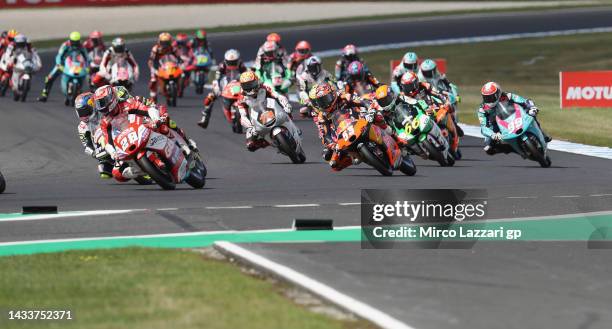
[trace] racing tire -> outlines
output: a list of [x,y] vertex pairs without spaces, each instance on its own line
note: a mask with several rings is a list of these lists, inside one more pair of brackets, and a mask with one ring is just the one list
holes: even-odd
[[417,168],[415,164],[412,159],[408,156],[405,156],[402,160],[399,169],[402,173],[408,176],[413,176],[417,173]]
[[393,173],[393,169],[386,159],[381,159],[374,155],[370,149],[364,144],[360,144],[358,148],[360,154],[365,162],[377,170],[381,174],[384,176],[391,176]]
[[194,163],[194,168],[190,170],[190,174],[188,176],[184,181],[191,186],[196,189],[201,189],[205,186],[206,180],[207,169],[203,162],[197,157],[193,159]]
[[550,167],[551,163],[549,156],[544,155],[543,148],[539,143],[536,138],[536,137],[531,134],[528,134],[528,139],[524,142],[524,146],[531,155],[535,161],[539,163],[541,167],[546,168]]
[[173,190],[176,188],[176,184],[172,180],[169,175],[161,170],[156,166],[145,156],[144,156],[137,160],[136,160],[142,169],[151,176],[151,177],[162,189],[167,190]]
[[151,185],[155,182],[150,178],[147,178],[143,176],[139,176],[133,179],[140,185]]
[[281,152],[289,157],[294,164],[299,164],[305,162],[305,156],[303,162],[295,150],[295,142],[290,138],[285,135],[285,130],[274,137],[277,141],[278,147]]
[[426,140],[422,142],[425,149],[426,149],[429,155],[430,159],[431,159],[438,162],[440,166],[444,167],[449,166],[448,160],[444,158],[444,153],[435,147],[429,140]]
[[20,96],[20,100],[21,102],[25,102],[27,97],[27,95],[30,89],[30,80],[28,80],[24,82],[23,89],[21,92]]
[[0,174],[0,194],[4,192],[6,187],[6,183],[4,178],[1,172]]

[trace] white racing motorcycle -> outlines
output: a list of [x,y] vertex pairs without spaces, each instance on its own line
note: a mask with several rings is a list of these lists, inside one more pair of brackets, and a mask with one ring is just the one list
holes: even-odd
[[16,56],[16,62],[13,68],[13,71],[11,84],[14,96],[14,100],[17,101],[25,102],[26,98],[31,86],[32,74],[40,69],[40,65],[37,64],[32,54],[24,52],[21,53]]
[[250,117],[257,135],[262,137],[271,145],[277,148],[279,152],[289,157],[294,164],[305,163],[306,157],[302,145],[301,131],[295,125],[290,117],[276,100],[272,98],[267,98],[265,90],[260,90],[258,96],[255,100],[256,104],[251,104]]
[[134,70],[130,64],[124,59],[119,59],[111,66],[110,75],[111,75],[110,82],[111,86],[121,86],[125,87],[130,92],[135,81]]

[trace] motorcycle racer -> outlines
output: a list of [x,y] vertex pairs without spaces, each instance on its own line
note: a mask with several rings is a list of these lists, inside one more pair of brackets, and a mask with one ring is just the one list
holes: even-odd
[[344,88],[347,93],[363,93],[368,90],[374,90],[379,87],[380,83],[378,79],[374,77],[372,73],[359,61],[352,61],[347,68],[347,74],[343,84]]
[[[281,44],[281,38],[279,34],[274,32],[269,34],[266,38],[266,42],[258,49],[255,61],[253,67],[256,70],[260,70],[263,64],[272,60],[277,61],[285,66],[285,62],[287,55],[285,48]],[[273,43],[276,45],[274,53],[271,53],[270,50],[272,47],[267,43]],[[266,43],[268,45],[266,48]]]
[[513,151],[512,146],[501,143],[502,136],[496,120],[495,108],[500,104],[507,106],[513,104],[517,104],[527,110],[528,115],[532,116],[542,132],[547,143],[552,140],[543,130],[537,118],[539,112],[538,108],[532,100],[512,93],[503,91],[498,83],[494,82],[488,82],[481,88],[481,93],[483,101],[479,107],[477,113],[481,128],[481,132],[485,139],[485,145],[484,149],[487,154],[492,155],[499,153],[509,153]]
[[181,59],[176,49],[173,45],[172,41],[172,37],[168,32],[163,32],[158,36],[158,40],[151,50],[148,61],[147,63],[150,71],[150,83],[149,81],[150,98],[155,101],[157,98],[157,90],[158,78],[155,71],[159,68],[160,60],[161,59],[166,56],[171,56],[175,58],[180,65],[181,63]]
[[316,84],[330,82],[336,83],[334,76],[329,72],[321,67],[321,59],[317,56],[311,56],[304,61],[303,68],[297,76],[300,103],[306,106],[300,108],[300,114],[303,116],[309,116],[311,104],[308,94],[309,90]]
[[182,97],[185,88],[189,85],[191,71],[195,70],[195,56],[193,50],[189,44],[189,39],[186,33],[177,33],[175,43],[174,41],[174,46],[182,62],[181,68],[183,69],[183,75],[181,78],[181,84],[178,90],[178,96]]
[[132,67],[134,74],[134,80],[139,80],[139,66],[130,50],[126,48],[126,44],[123,38],[118,37],[113,39],[111,45],[104,53],[100,67],[100,73],[94,78],[99,80],[94,82],[94,84],[98,85],[105,81],[111,80],[111,70],[114,64],[120,60],[124,60]]
[[77,96],[75,100],[75,111],[79,119],[79,122],[77,128],[79,138],[86,154],[94,158],[98,161],[98,170],[100,178],[107,179],[112,177],[113,161],[103,147],[99,147],[95,135],[101,120],[101,116],[99,112],[95,111],[93,97],[93,93],[89,92],[85,92]]
[[83,47],[89,52],[93,51],[96,47],[97,48],[103,52],[106,50],[106,46],[102,38],[103,37],[101,32],[97,30],[91,32],[86,40],[83,44]]
[[[45,79],[44,87],[38,100],[42,102],[46,102],[52,86],[56,78],[62,74],[64,61],[66,58],[74,53],[79,53],[82,55],[86,62],[88,62],[88,55],[86,50],[81,43],[81,36],[79,32],[75,31],[70,33],[69,40],[63,43],[60,47],[55,59],[55,65]],[[85,63],[87,68],[90,63]]]
[[316,114],[313,119],[318,131],[319,137],[323,145],[323,156],[324,160],[329,162],[332,170],[337,171],[341,170],[351,165],[353,160],[348,156],[336,152],[336,141],[334,137],[334,124],[332,121],[333,114],[337,111],[342,115],[358,117],[364,109],[360,100],[352,95],[338,90],[332,83],[327,82],[315,85],[309,92],[309,97]]
[[215,101],[219,96],[221,92],[221,80],[225,77],[232,73],[236,73],[240,74],[248,70],[242,61],[242,60],[238,51],[234,49],[230,49],[225,52],[223,62],[219,64],[216,72],[214,81],[212,83],[212,90],[204,100],[204,109],[202,112],[202,117],[198,125],[203,128],[207,128],[209,122],[212,109]]
[[190,145],[183,145],[182,148],[187,153],[197,149],[195,142],[187,137],[184,131],[178,127],[174,121],[170,119],[165,106],[159,106],[148,100],[144,100],[138,97],[131,97],[124,87],[112,87],[107,85],[97,89],[94,95],[94,101],[96,109],[102,114],[103,118],[100,124],[100,127],[107,143],[107,150],[113,159],[115,152],[111,132],[113,118],[121,114],[135,114],[149,117],[152,121],[153,125],[158,127],[161,133],[169,128],[175,130]]
[[282,107],[287,114],[291,117],[291,106],[287,98],[273,90],[271,87],[261,84],[259,79],[255,73],[251,71],[246,71],[240,75],[240,83],[244,97],[236,103],[236,105],[240,113],[241,124],[246,131],[246,146],[249,151],[253,152],[260,148],[266,147],[270,144],[261,136],[258,136],[251,121],[249,110],[254,106],[258,96],[260,93],[264,93],[267,98],[275,99]]
[[288,67],[293,73],[293,75],[297,77],[303,70],[302,64],[304,61],[312,56],[312,51],[310,43],[304,40],[297,43],[295,47],[295,51],[289,56],[289,60]]
[[392,76],[391,87],[395,93],[399,93],[400,91],[399,85],[402,77],[406,72],[410,71],[418,74],[419,67],[418,66],[418,57],[416,53],[412,52],[408,52],[404,54],[404,55],[400,64],[395,67],[392,72]]
[[12,29],[11,30],[2,32],[2,36],[0,38],[0,56],[3,56],[2,55],[9,45],[13,43],[14,41],[15,36],[19,34],[16,30]]
[[348,44],[342,49],[342,53],[341,57],[337,61],[335,67],[335,74],[336,80],[340,81],[344,81],[347,77],[347,71],[348,67],[352,62],[357,61],[361,63],[365,66],[365,62],[360,58],[358,54],[358,50],[356,46],[352,44]]
[[[18,77],[12,73],[14,65],[17,64],[18,55],[23,54],[30,55],[33,66],[33,72],[37,72],[42,66],[41,60],[36,49],[31,46],[26,36],[22,34],[19,34],[14,38],[14,42],[9,45],[4,53],[0,58],[0,86],[6,86],[9,81],[11,82],[8,83],[15,92],[18,88]],[[1,90],[2,96],[5,90]]]
[[188,44],[188,47],[193,50],[202,47],[210,54],[211,58],[213,58],[213,64],[214,62],[214,57],[212,48],[209,43],[207,38],[207,34],[205,30],[203,29],[200,29],[196,30],[194,38],[191,39]]

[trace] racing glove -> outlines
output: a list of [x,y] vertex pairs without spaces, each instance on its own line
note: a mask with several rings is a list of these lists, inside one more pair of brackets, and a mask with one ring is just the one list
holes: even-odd
[[85,153],[86,154],[90,156],[95,157],[94,152],[95,154],[95,150],[94,149],[90,147],[86,147],[84,151]]
[[531,106],[528,112],[529,115],[534,117],[538,114],[539,110],[536,106],[532,106],[532,108]]
[[374,121],[376,114],[376,110],[372,109],[369,109],[366,114],[365,117],[366,120],[370,123],[372,123]]
[[497,132],[499,133],[493,133],[495,134],[491,135],[492,140],[496,142],[500,142],[502,140],[502,136],[501,133]]

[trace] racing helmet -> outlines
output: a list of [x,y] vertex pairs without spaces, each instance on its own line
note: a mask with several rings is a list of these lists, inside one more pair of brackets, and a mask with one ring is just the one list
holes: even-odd
[[164,32],[162,33],[160,33],[158,37],[158,43],[161,47],[166,49],[172,46],[172,37],[170,33]]
[[393,91],[388,85],[382,85],[376,89],[375,94],[375,98],[378,104],[384,112],[388,112],[393,108],[395,104],[397,99],[397,95]]
[[103,36],[101,32],[97,30],[94,30],[89,34],[89,38],[92,42],[94,46],[98,46],[102,44],[102,36]]
[[189,40],[188,35],[185,33],[178,33],[176,36],[176,42],[178,46],[186,46]]
[[266,41],[270,41],[274,42],[278,44],[280,44],[281,40],[281,36],[277,33],[273,32],[269,34],[268,34],[266,38]]
[[14,39],[16,49],[17,48],[25,48],[27,44],[28,41],[25,35],[20,33],[21,34],[16,35]]
[[335,103],[336,104],[338,97],[337,91],[334,85],[330,83],[320,83],[322,84],[317,84],[312,87],[309,93],[309,98],[313,107],[320,112],[329,113],[333,112]]
[[205,30],[203,29],[198,29],[195,33],[195,39],[196,37],[197,41],[202,42],[206,41],[207,34]]
[[402,59],[402,64],[405,69],[415,72],[418,68],[418,57],[416,53],[414,52],[406,52]]
[[257,92],[260,86],[259,79],[256,74],[252,71],[246,71],[241,74],[239,79],[241,87],[245,95],[254,96]]
[[431,59],[426,59],[421,63],[420,68],[421,74],[427,79],[434,78],[437,74],[437,66],[435,61]]
[[310,43],[304,40],[297,43],[295,49],[296,54],[298,55],[299,59],[304,59],[310,56],[312,51]]
[[76,113],[80,120],[84,122],[88,122],[94,110],[94,105],[93,94],[90,92],[86,92],[79,95],[75,98],[75,109]]
[[267,60],[272,60],[276,57],[278,49],[278,44],[272,41],[266,41],[263,46],[262,48],[263,52],[263,58]]
[[306,70],[315,76],[319,75],[321,71],[321,59],[317,56],[312,56],[305,60],[305,62]]
[[115,115],[118,109],[118,98],[113,87],[109,85],[106,85],[99,88],[95,91],[94,98],[95,109],[104,115]]
[[495,82],[486,82],[481,89],[481,93],[484,105],[488,108],[493,108],[499,103],[501,96],[502,92],[501,88],[499,84]]
[[352,77],[353,79],[358,80],[363,80],[364,78],[365,72],[364,67],[362,63],[358,61],[353,61],[348,65],[347,70],[348,75]]
[[228,69],[237,69],[240,65],[241,60],[239,51],[235,49],[230,49],[225,52],[224,57],[224,62]]
[[69,37],[69,41],[71,46],[76,47],[80,46],[81,36],[81,35],[78,31],[74,31],[70,33]]
[[402,92],[406,95],[411,96],[413,96],[417,94],[419,90],[419,80],[417,74],[411,71],[410,71],[402,75],[400,82],[400,88]]
[[7,32],[6,37],[9,41],[13,41],[15,37],[19,34],[16,29],[12,29]]
[[114,52],[117,53],[124,53],[126,49],[125,42],[124,38],[118,37],[114,39],[113,39],[111,44]]
[[358,53],[357,48],[356,46],[352,44],[347,44],[342,50],[342,56],[346,58],[347,60],[356,59]]

